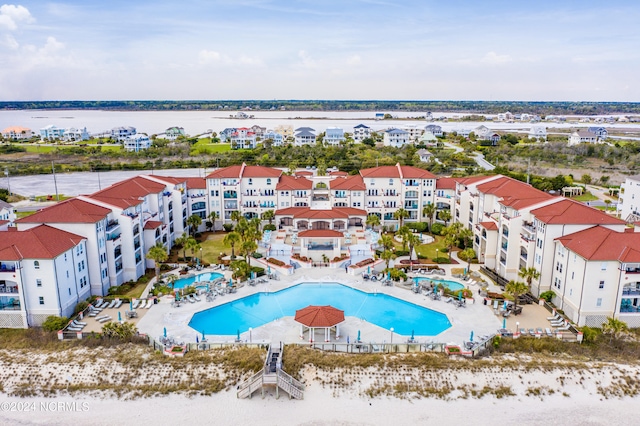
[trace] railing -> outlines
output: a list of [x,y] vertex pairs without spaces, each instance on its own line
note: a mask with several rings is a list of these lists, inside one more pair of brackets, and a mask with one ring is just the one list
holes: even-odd
[[6,293],[17,294],[18,292],[18,287],[16,286],[10,286],[6,287],[4,286],[0,286],[0,293]]
[[277,386],[289,394],[291,398],[298,399],[300,400],[304,398],[304,385],[300,382],[285,372],[281,369],[278,369],[276,375],[277,373]]
[[262,369],[244,382],[240,384],[237,393],[237,398],[241,399],[249,397],[257,390],[261,388],[263,384],[264,369]]
[[111,220],[113,221],[109,221],[106,226],[106,230],[107,232],[118,226],[119,226],[119,224],[118,220]]
[[5,263],[1,263],[0,266],[0,273],[5,272],[15,272],[16,268],[14,263],[9,264]]
[[639,288],[635,288],[631,289],[632,288],[626,288],[628,289],[623,288],[622,296],[632,295],[636,295],[640,296],[640,290]]
[[119,239],[121,235],[120,233],[108,233],[107,236],[107,241],[113,241]]

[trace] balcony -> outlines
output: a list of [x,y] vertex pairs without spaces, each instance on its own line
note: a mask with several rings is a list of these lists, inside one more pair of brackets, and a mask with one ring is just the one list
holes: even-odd
[[639,299],[633,299],[627,298],[621,300],[620,308],[620,312],[623,313],[636,313],[640,312],[640,306],[638,300]]
[[620,269],[626,273],[631,274],[640,273],[640,264],[622,264]]
[[107,233],[106,238],[107,236],[107,241],[115,241],[119,239],[121,235],[120,231],[119,230],[116,232]]
[[117,273],[121,272],[123,268],[123,264],[120,262],[119,262],[115,264],[115,269],[116,273]]
[[501,244],[501,248],[504,250],[506,250],[508,247],[508,243],[506,242],[504,242]]
[[223,193],[223,197],[226,199],[237,199],[237,192],[233,191],[235,192],[225,192]]
[[189,197],[192,199],[205,197],[205,194],[193,194]]
[[624,287],[623,290],[622,295],[625,296],[640,296],[640,288],[634,287]]
[[108,232],[119,226],[119,224],[118,220],[112,220],[108,222],[106,226],[106,231]]
[[135,250],[139,249],[141,245],[140,242],[135,242],[134,244],[134,248]]
[[20,301],[18,298],[14,297],[10,297],[6,296],[7,297],[0,297],[0,310],[21,310],[21,306]]
[[137,264],[141,262],[142,261],[142,257],[140,255],[136,255],[135,258],[135,263]]
[[0,273],[7,272],[15,272],[16,268],[15,267],[15,263],[13,262],[0,262]]
[[18,289],[17,285],[10,285],[0,284],[0,294],[16,294],[18,293]]
[[122,252],[121,249],[116,249],[114,252],[114,258],[117,259],[122,256]]

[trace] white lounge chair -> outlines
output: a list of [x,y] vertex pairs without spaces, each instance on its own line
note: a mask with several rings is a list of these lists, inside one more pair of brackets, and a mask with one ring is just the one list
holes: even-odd
[[120,307],[123,303],[123,301],[119,299],[118,298],[114,307],[116,309],[120,308]]
[[559,320],[562,319],[562,316],[556,312],[557,313],[553,316],[545,318],[549,321]]
[[82,327],[86,326],[87,324],[86,322],[76,321],[78,320],[74,320],[73,319],[72,324],[77,326]]
[[153,299],[149,299],[148,298],[147,303],[145,307],[147,309],[149,309],[154,303]]
[[115,299],[106,307],[110,309],[115,307],[116,303],[117,303]]
[[138,306],[140,303],[140,299],[137,299],[132,302],[132,308],[134,309],[138,308]]
[[103,323],[104,323],[108,322],[112,320],[112,317],[111,316],[107,316],[99,320],[98,321],[98,322]]
[[196,294],[193,295],[193,296],[196,301],[199,302],[201,301],[201,298]]
[[550,328],[545,328],[546,335],[549,337],[552,337],[553,335],[553,333]]
[[69,331],[73,331],[75,332],[82,331],[82,328],[80,327],[76,327],[70,326],[65,330]]
[[563,321],[565,320],[561,321],[553,322],[555,321],[550,322],[551,326],[556,327],[564,326],[565,325],[565,321]]
[[571,325],[571,324],[567,322],[563,327],[556,328],[556,332],[559,331],[565,331],[570,329]]

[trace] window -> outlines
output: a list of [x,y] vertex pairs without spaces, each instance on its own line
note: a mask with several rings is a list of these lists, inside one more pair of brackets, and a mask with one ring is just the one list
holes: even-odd
[[40,305],[44,305],[44,297],[39,297],[39,303]]
[[576,273],[572,272],[571,277],[571,279],[574,279],[574,274]]
[[267,178],[266,183],[267,185],[271,185],[271,178]]
[[71,288],[68,288],[68,294],[71,295]]
[[598,288],[600,289],[604,289],[604,286],[605,282],[606,281],[602,280],[599,282],[599,286]]
[[251,185],[253,184],[252,178],[249,178],[248,180],[248,184]]
[[393,179],[389,179],[389,185],[392,186],[393,184]]
[[604,271],[607,269],[607,264],[606,262],[602,262],[601,265],[601,270]]
[[602,305],[602,298],[598,298],[596,302],[596,306],[599,307],[603,306]]
[[42,280],[40,279],[36,279],[36,283],[37,287],[42,287]]
[[40,266],[39,261],[34,261],[34,268],[36,269],[40,269]]

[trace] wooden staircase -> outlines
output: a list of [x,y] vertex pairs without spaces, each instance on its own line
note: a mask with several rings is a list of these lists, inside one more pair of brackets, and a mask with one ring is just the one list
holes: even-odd
[[248,379],[239,385],[237,393],[237,398],[251,398],[254,392],[261,388],[263,399],[265,394],[265,388],[271,387],[275,387],[276,393],[276,397],[279,398],[279,391],[282,390],[289,395],[290,399],[298,399],[300,400],[304,398],[304,385],[282,370],[282,362],[283,346],[281,342],[279,347],[275,348],[269,347],[264,367]]

